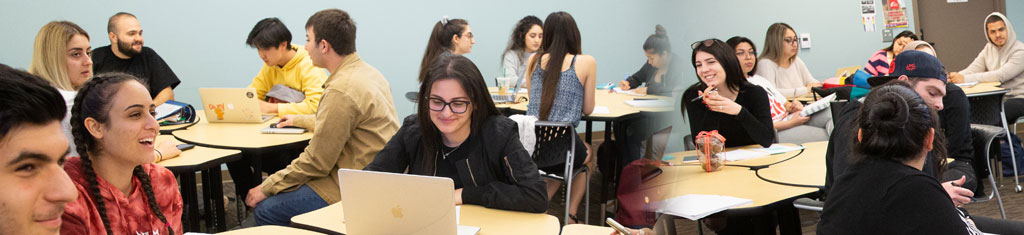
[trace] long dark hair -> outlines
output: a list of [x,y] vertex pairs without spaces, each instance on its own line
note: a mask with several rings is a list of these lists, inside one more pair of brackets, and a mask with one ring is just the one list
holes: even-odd
[[535,25],[543,27],[543,22],[537,17],[533,15],[528,15],[520,20],[516,25],[511,34],[508,45],[501,55],[503,60],[505,54],[509,52],[514,52],[519,59],[519,61],[524,61],[526,53],[525,37],[528,31]]
[[[912,31],[908,30],[904,30],[898,34],[894,37],[893,38],[891,45],[886,48],[882,49],[885,51],[889,52],[893,52],[893,49],[895,44],[899,38],[906,37],[910,38],[913,40],[919,40],[917,36]],[[906,48],[903,49],[906,50]]]
[[665,29],[662,25],[659,24],[655,26],[655,33],[650,35],[645,41],[643,45],[643,51],[652,51],[656,54],[660,54],[663,52],[671,53],[671,44],[667,35],[667,31]]
[[442,136],[430,117],[429,101],[432,85],[439,80],[452,79],[460,83],[465,92],[469,96],[471,108],[471,130],[477,130],[490,116],[503,115],[495,106],[481,73],[476,65],[466,57],[459,55],[453,55],[440,58],[430,67],[426,80],[420,85],[417,107],[417,118],[421,132],[421,142],[423,157],[421,164],[415,169],[410,169],[414,174],[431,175],[434,170],[437,152],[440,148]]
[[[696,54],[699,52],[705,52],[710,54],[720,63],[726,74],[725,82],[728,89],[737,93],[741,85],[748,82],[743,74],[741,65],[739,64],[738,59],[735,55],[735,51],[727,44],[717,39],[708,39],[698,42],[691,55],[691,64],[696,69]],[[704,84],[699,73],[695,71],[699,81],[693,85],[698,89],[703,90],[707,88],[709,84]]]
[[[745,75],[749,76],[753,76],[756,71],[758,60],[756,57],[756,53],[757,49],[756,45],[748,38],[740,36],[734,36],[726,41],[727,44],[735,50],[737,46],[741,43],[748,43],[754,51],[755,53],[754,65],[751,71]],[[742,64],[741,67],[742,70]]]
[[439,21],[434,25],[426,47],[424,55],[421,61],[420,70],[418,80],[422,83],[426,78],[428,70],[435,60],[445,51],[453,50],[452,36],[456,36],[460,37],[468,23],[465,19],[447,19],[446,15],[445,18]]
[[[71,111],[71,117],[72,133],[77,150],[80,156],[88,183],[88,190],[91,195],[102,220],[104,228],[108,235],[112,235],[109,216],[107,214],[105,203],[98,187],[97,176],[92,165],[91,155],[103,151],[95,139],[87,129],[84,122],[86,118],[92,118],[103,125],[109,125],[109,111],[112,99],[118,92],[121,84],[128,82],[139,82],[136,77],[121,73],[105,73],[92,78],[84,84],[75,98],[74,105]],[[135,167],[133,171],[134,176],[140,180],[147,198],[149,209],[165,224],[169,224],[156,202],[149,175],[143,169],[141,165]],[[173,229],[168,225],[169,233],[174,234]]]
[[548,53],[549,59],[541,79],[543,79],[539,117],[540,120],[547,120],[551,110],[560,78],[562,67],[566,54],[570,54],[577,55],[582,53],[580,32],[573,17],[567,12],[560,11],[549,14],[545,21],[543,28],[545,35],[542,41],[540,48],[528,65],[528,72],[533,71],[543,55]]
[[861,132],[861,140],[855,140],[854,156],[850,158],[851,162],[857,162],[867,158],[892,160],[903,162],[916,158],[923,150],[925,138],[930,129],[935,131],[932,152],[937,172],[941,173],[944,168],[946,156],[944,136],[941,131],[938,115],[913,89],[909,83],[902,81],[895,81],[872,89],[866,97],[864,103],[858,112],[857,125]]

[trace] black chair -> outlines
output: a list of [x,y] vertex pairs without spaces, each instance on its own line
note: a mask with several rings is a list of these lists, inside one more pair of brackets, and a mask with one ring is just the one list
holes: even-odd
[[[993,175],[992,164],[993,160],[997,161],[1001,160],[997,151],[1000,151],[998,138],[1005,138],[1005,130],[999,127],[980,124],[972,124],[971,127],[975,157],[975,164],[985,163],[986,168],[979,169],[976,164],[975,168],[978,176],[986,175],[991,186],[991,192],[985,196],[983,189],[975,194],[971,201],[980,202],[988,201],[995,198],[997,202],[1003,219],[1006,219],[1005,211],[995,180],[995,176]],[[998,154],[991,154],[994,152]]]
[[569,208],[571,202],[571,192],[573,179],[575,175],[581,172],[585,172],[586,184],[584,207],[585,207],[584,222],[589,224],[589,196],[590,175],[589,168],[585,165],[577,169],[573,169],[576,153],[576,139],[578,136],[572,123],[562,122],[536,121],[534,125],[534,130],[536,137],[535,151],[531,154],[538,167],[543,167],[557,165],[563,162],[566,164],[563,172],[545,172],[541,171],[541,176],[546,178],[563,181],[566,186],[565,199],[566,197],[565,218],[564,220],[567,225],[570,213]]

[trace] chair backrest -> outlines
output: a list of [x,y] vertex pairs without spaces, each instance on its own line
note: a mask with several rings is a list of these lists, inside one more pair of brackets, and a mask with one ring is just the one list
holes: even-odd
[[839,113],[842,109],[849,101],[845,100],[836,100],[838,101],[834,101],[830,102],[830,110],[832,118],[833,125],[837,124],[836,121]]
[[534,125],[534,130],[536,138],[535,150],[532,154],[532,158],[539,168],[549,167],[565,163],[566,159],[566,153],[569,152],[575,155],[574,148],[577,134],[572,123],[562,122],[536,121]]
[[[982,124],[1002,127],[1002,101],[1004,94],[998,94],[994,95],[988,95],[972,97],[967,97],[970,104],[971,122],[973,124]],[[1010,122],[1015,120],[1006,120]]]

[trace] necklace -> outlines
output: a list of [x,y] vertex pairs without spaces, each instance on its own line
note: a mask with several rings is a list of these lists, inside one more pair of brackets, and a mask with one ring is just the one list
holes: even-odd
[[459,146],[457,146],[450,151],[446,153],[445,154],[442,150],[442,156],[443,154],[442,158],[445,159],[451,154],[457,150],[461,147],[461,143]]

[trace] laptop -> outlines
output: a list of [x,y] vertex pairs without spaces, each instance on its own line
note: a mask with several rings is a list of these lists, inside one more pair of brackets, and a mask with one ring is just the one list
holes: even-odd
[[492,100],[496,103],[511,103],[515,101],[516,95],[519,92],[521,84],[523,77],[519,77],[515,82],[515,84],[514,89],[510,92],[504,95],[495,94],[491,94]]
[[273,114],[263,114],[260,112],[259,101],[254,88],[199,88],[200,96],[208,123],[262,123],[276,116]]
[[454,184],[451,178],[344,169],[339,169],[339,181],[345,225],[347,234],[457,234],[472,235],[479,232],[479,228],[457,225],[457,214],[453,195],[454,191]]

